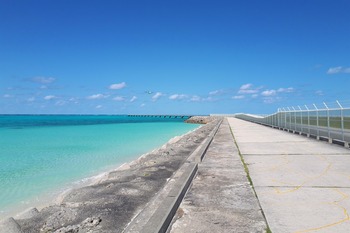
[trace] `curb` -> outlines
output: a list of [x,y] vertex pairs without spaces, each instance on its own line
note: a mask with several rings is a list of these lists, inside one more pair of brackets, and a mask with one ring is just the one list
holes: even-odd
[[189,157],[189,158],[186,160],[191,161],[198,163],[202,162],[202,161],[207,150],[217,132],[219,128],[223,121],[223,120],[224,119],[220,120],[207,137],[197,148]]
[[166,231],[172,220],[188,189],[191,183],[197,172],[198,168],[198,164],[192,163],[187,163],[184,174],[178,179],[175,186],[153,215],[142,230],[143,233],[153,233],[157,232],[162,233]]
[[[212,130],[209,134],[207,138],[194,150],[188,158],[186,162],[182,165],[173,177],[175,180],[171,189],[170,190],[157,206],[158,206],[146,223],[142,226],[142,220],[138,219],[130,223],[130,224],[124,232],[128,232],[157,233],[163,233],[167,232],[168,228],[171,223],[173,218],[175,215],[177,210],[197,173],[198,168],[198,164],[202,161],[208,148],[217,132],[223,120],[222,118]],[[171,185],[169,180],[167,185]],[[158,198],[159,196],[162,194],[158,194]],[[167,188],[165,187],[163,191]]]

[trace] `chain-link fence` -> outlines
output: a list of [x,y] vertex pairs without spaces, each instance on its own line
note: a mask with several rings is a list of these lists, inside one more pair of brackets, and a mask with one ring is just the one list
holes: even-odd
[[236,114],[235,118],[238,118],[249,121],[266,125],[284,130],[290,131],[319,139],[327,139],[331,142],[338,142],[343,143],[345,147],[349,147],[350,137],[350,101],[342,102],[337,101],[332,103],[328,103],[289,107],[279,108],[277,113],[265,116],[246,114]]

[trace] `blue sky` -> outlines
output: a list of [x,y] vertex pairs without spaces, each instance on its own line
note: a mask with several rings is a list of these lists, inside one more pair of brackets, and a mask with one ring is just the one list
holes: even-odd
[[349,90],[350,78],[350,1],[346,0],[265,0],[232,0],[228,1],[184,0],[113,0],[96,1],[64,0],[0,0],[0,114],[16,113],[45,114],[197,114],[244,112],[249,113],[273,113],[280,107],[317,103],[350,100]]

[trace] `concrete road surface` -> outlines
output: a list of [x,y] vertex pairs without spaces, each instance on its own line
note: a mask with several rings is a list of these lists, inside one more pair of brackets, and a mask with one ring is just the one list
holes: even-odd
[[350,150],[342,147],[302,136],[233,118],[228,118],[231,128],[240,151],[248,168],[260,203],[272,233],[304,233],[309,232],[326,233],[350,233]]
[[259,233],[265,233],[267,226],[259,205],[252,188],[249,183],[231,133],[228,122],[224,120],[208,149],[204,158],[203,162],[198,165],[198,174],[180,206],[169,232],[174,233],[227,233],[231,232],[236,233],[246,233],[250,232]]

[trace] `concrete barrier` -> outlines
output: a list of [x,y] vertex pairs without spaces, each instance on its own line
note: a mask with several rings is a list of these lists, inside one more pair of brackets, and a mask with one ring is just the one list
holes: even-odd
[[182,175],[177,181],[175,185],[166,198],[158,208],[152,216],[145,226],[142,231],[144,233],[156,233],[154,232],[162,233],[166,232],[166,231],[172,220],[172,219],[176,212],[180,204],[192,181],[195,176],[199,166],[195,163],[186,163],[185,166],[185,170]]
[[[163,190],[155,198],[152,203],[149,204],[129,225],[124,232],[133,233],[139,232],[146,233],[165,233],[167,230],[177,210],[197,173],[198,165],[202,160],[209,146],[217,132],[223,120],[221,118],[206,139],[193,151],[184,164],[174,175]],[[156,206],[156,210],[151,210]]]

